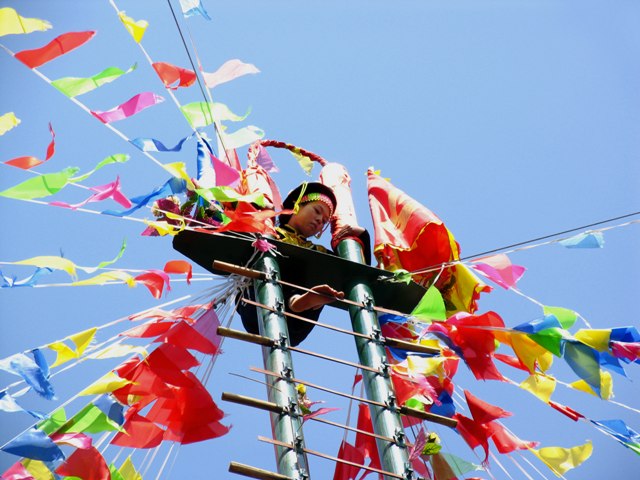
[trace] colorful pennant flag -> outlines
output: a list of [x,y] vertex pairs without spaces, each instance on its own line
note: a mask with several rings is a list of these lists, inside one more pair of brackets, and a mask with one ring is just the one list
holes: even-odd
[[481,258],[473,261],[471,268],[481,272],[488,278],[502,287],[506,289],[513,288],[523,275],[526,269],[523,266],[513,265],[507,255],[501,254]]
[[200,15],[207,20],[211,20],[202,3],[202,0],[180,0],[181,9],[183,14],[185,18],[196,15]]
[[130,209],[122,211],[106,210],[101,213],[122,217],[127,216],[141,208],[147,205],[152,201],[158,198],[165,197],[171,195],[182,193],[186,190],[186,181],[179,178],[172,178],[164,184],[156,188],[148,194],[130,198],[133,205]]
[[59,475],[69,477],[76,477],[85,480],[111,480],[109,468],[104,458],[94,446],[84,449],[77,449],[54,471]]
[[559,241],[559,244],[567,248],[603,248],[604,244],[604,238],[602,232],[594,232],[582,233],[567,239]]
[[142,138],[142,137],[131,140],[130,142],[139,149],[144,152],[178,152],[181,150],[184,143],[196,134],[193,133],[183,138],[173,147],[167,147],[160,141],[153,138]]
[[45,432],[32,427],[12,439],[1,448],[2,451],[15,455],[35,460],[46,462],[52,462],[64,459],[64,455],[62,451]]
[[241,128],[231,133],[220,132],[223,140],[225,147],[234,149],[242,147],[250,144],[261,139],[265,136],[265,132],[261,128],[250,125]]
[[83,201],[73,205],[65,202],[57,201],[48,203],[53,206],[57,206],[74,210],[84,207],[88,203],[103,201],[107,199],[112,199],[125,208],[130,208],[132,205],[131,201],[120,191],[120,181],[118,176],[115,181],[109,183],[101,186],[94,187],[90,187],[89,190],[96,192]]
[[437,321],[443,321],[447,319],[445,304],[442,296],[440,292],[436,287],[432,285],[427,290],[418,304],[411,313],[411,316],[426,322]]
[[165,98],[152,92],[144,92],[134,96],[125,102],[107,111],[90,111],[94,116],[104,123],[110,123],[128,118],[148,108],[163,102]]
[[51,81],[51,84],[67,97],[72,98],[76,97],[94,90],[101,86],[112,82],[136,69],[137,64],[133,64],[129,69],[125,71],[117,67],[109,67],[97,74],[87,78],[77,77],[66,77]]
[[617,419],[610,420],[590,421],[599,429],[607,434],[612,436],[626,447],[629,448],[637,454],[640,455],[640,434],[627,426],[623,420]]
[[21,120],[17,118],[14,112],[9,112],[0,116],[0,136],[6,133],[16,127],[21,123]]
[[28,18],[20,16],[15,9],[7,7],[3,8],[0,8],[0,36],[3,36],[11,34],[27,34],[36,31],[45,31],[53,27],[48,21],[35,18]]
[[121,426],[116,422],[109,418],[100,408],[93,404],[88,404],[79,412],[62,425],[57,431],[57,433],[99,433],[107,431],[122,431]]
[[82,32],[71,32],[60,35],[43,47],[32,50],[26,50],[16,53],[15,57],[30,68],[36,68],[69,52],[81,46],[90,40],[97,33],[93,31],[84,31]]
[[430,286],[434,279],[444,298],[448,315],[458,312],[474,312],[477,307],[476,303],[481,292],[491,290],[488,286],[479,281],[465,265],[457,263],[443,269],[440,267],[460,259],[459,247],[453,236],[436,215],[374,172],[368,170],[368,191],[370,208],[374,224],[374,253],[380,264],[387,270],[403,269],[412,272],[426,270],[430,271],[413,276],[414,281],[425,286]]
[[41,396],[49,400],[54,399],[54,389],[48,379],[48,369],[23,353],[18,353],[0,360],[0,369],[19,376]]
[[131,383],[133,383],[130,380],[121,378],[111,371],[104,376],[94,382],[78,394],[79,396],[101,394],[110,393]]
[[123,447],[138,448],[153,448],[157,446],[163,441],[164,430],[151,421],[138,413],[137,409],[132,407],[125,413],[125,422],[123,425],[124,432],[119,433],[112,439],[111,444]]
[[[85,331],[70,336],[61,341],[52,343],[46,346],[57,353],[56,361],[50,367],[54,367],[65,363],[73,359],[81,357],[85,350],[89,345],[93,339],[97,331],[97,327],[94,327]],[[72,348],[63,342],[67,340],[71,341],[76,348]]]
[[252,74],[256,74],[261,71],[253,65],[245,63],[238,59],[233,59],[227,61],[214,72],[210,73],[204,72],[202,73],[205,83],[208,88],[213,88],[221,84],[228,82],[245,75]]
[[130,17],[129,18],[123,10],[118,13],[119,18],[125,27],[127,31],[131,34],[136,43],[140,43],[147,29],[149,24],[146,20],[142,20],[136,21]]
[[593,448],[590,441],[585,444],[569,448],[555,447],[545,447],[538,450],[532,448],[529,450],[533,453],[544,463],[559,477],[568,471],[582,464],[591,456]]
[[0,192],[0,196],[17,199],[28,200],[50,196],[58,192],[68,184],[73,176],[80,170],[74,167],[69,167],[59,172],[46,174],[29,179],[15,186]]
[[210,125],[215,122],[232,121],[236,122],[244,120],[249,114],[249,111],[243,116],[236,115],[224,104],[217,102],[194,102],[182,106],[181,110],[193,128],[201,128]]
[[50,122],[49,125],[49,130],[52,138],[48,146],[46,153],[45,160],[40,160],[35,157],[30,156],[22,157],[15,158],[8,161],[4,162],[5,164],[26,170],[42,164],[50,159],[54,155],[55,151],[55,133]]
[[197,77],[194,71],[183,68],[164,62],[155,62],[151,64],[167,89],[176,90],[179,88],[189,87],[195,83]]

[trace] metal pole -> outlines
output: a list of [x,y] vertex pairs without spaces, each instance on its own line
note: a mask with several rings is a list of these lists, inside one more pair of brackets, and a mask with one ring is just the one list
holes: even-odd
[[[369,336],[370,340],[359,336],[354,337],[361,364],[373,367],[377,372],[362,370],[364,385],[368,399],[388,405],[384,408],[370,404],[373,429],[375,434],[396,439],[395,444],[376,439],[381,462],[382,469],[400,475],[407,479],[412,478],[407,448],[404,444],[404,430],[393,392],[384,345],[381,340],[380,327],[375,311],[373,296],[369,286],[356,280],[345,291],[345,297],[366,307],[349,306],[349,310],[354,331]],[[361,245],[353,239],[345,239],[338,244],[337,252],[340,257],[359,263],[365,263]]]
[[[255,280],[256,297],[260,303],[271,306],[275,311],[257,308],[258,314],[260,334],[276,341],[276,347],[263,346],[263,357],[266,370],[278,372],[285,378],[294,378],[293,364],[290,352],[286,319],[283,313],[285,304],[281,287],[277,281],[280,275],[278,263],[272,255],[264,254],[256,264],[256,269],[266,272],[266,279]],[[270,413],[273,437],[280,442],[296,446],[295,450],[280,446],[275,447],[278,472],[285,476],[301,480],[310,478],[306,457],[304,453],[304,442],[300,412],[297,401],[297,392],[294,384],[290,381],[267,376],[268,400],[287,409],[289,414]]]

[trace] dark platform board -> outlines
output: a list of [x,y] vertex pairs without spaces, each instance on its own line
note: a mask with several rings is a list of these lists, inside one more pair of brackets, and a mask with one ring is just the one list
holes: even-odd
[[[410,313],[420,300],[426,291],[423,287],[413,282],[409,284],[384,281],[393,277],[391,272],[346,260],[336,256],[307,249],[269,238],[270,243],[274,244],[279,253],[276,257],[281,271],[281,277],[284,281],[309,288],[318,285],[327,284],[338,290],[347,292],[348,288],[356,283],[366,283],[371,289],[377,306],[406,313]],[[255,251],[251,240],[223,234],[210,234],[185,230],[174,237],[173,248],[205,269],[217,275],[227,275],[229,273],[213,269],[213,261],[217,260],[241,266],[253,267],[247,263]],[[338,302],[331,305],[340,308],[348,308],[345,304]]]

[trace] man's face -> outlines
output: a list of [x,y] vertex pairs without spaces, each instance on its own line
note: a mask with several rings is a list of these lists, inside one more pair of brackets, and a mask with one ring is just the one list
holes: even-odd
[[300,235],[306,238],[313,236],[322,231],[326,223],[329,221],[331,212],[328,206],[322,202],[318,201],[313,201],[300,206],[298,213],[291,216],[288,225],[295,229]]

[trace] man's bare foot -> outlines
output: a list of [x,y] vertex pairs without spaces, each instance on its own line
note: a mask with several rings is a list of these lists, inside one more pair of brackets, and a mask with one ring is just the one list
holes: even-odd
[[311,288],[312,292],[307,292],[303,294],[292,296],[289,301],[289,307],[292,312],[301,312],[312,309],[316,309],[324,305],[331,303],[336,299],[344,299],[344,292],[338,291],[325,284]]

